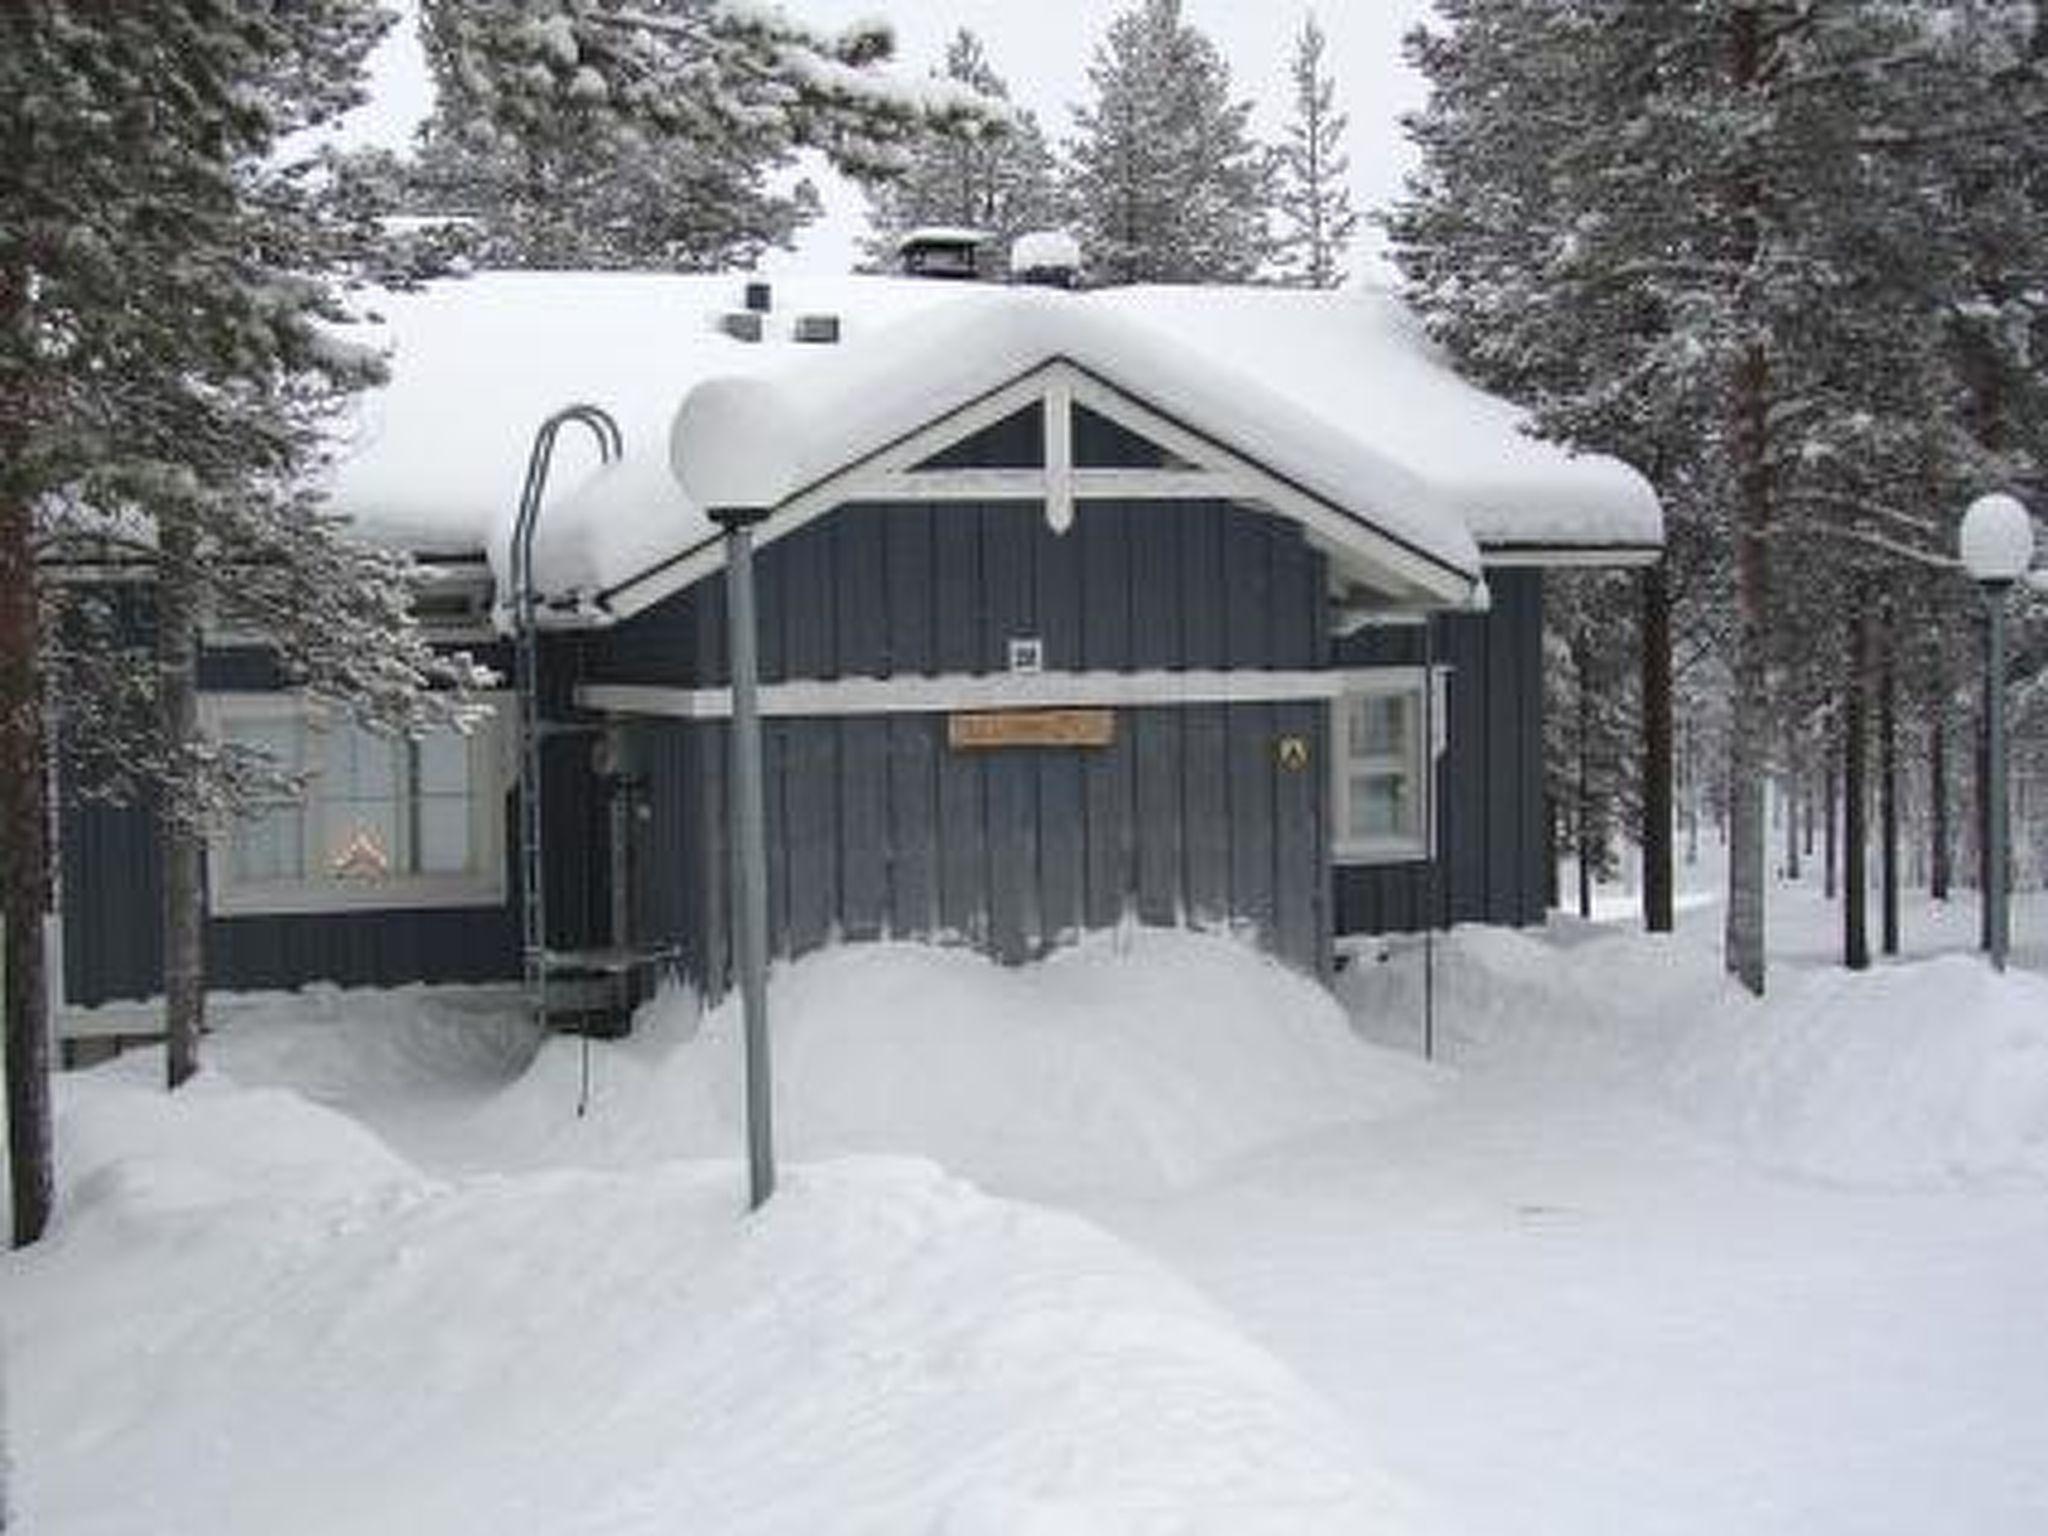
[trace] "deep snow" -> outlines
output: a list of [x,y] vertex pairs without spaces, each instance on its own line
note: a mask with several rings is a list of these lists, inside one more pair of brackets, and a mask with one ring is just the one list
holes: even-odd
[[[579,1121],[577,1044],[535,1041],[481,998],[340,993],[251,1001],[210,1045],[217,1072],[173,1104],[146,1090],[147,1057],[64,1082],[65,1216],[56,1237],[3,1272],[20,1498],[31,1530],[1158,1531],[2038,1533],[2048,1520],[2048,980],[1951,953],[1848,976],[1825,965],[1827,908],[1806,888],[1773,899],[1773,996],[1756,1004],[1720,975],[1715,907],[1696,906],[1675,940],[1561,921],[1543,936],[1468,929],[1436,943],[1439,1062],[1417,1060],[1421,949],[1368,950],[1338,984],[1350,1021],[1317,990],[1220,939],[1130,932],[1021,972],[912,947],[844,949],[781,971],[775,993],[788,1185],[763,1219],[740,1220],[736,1152],[733,1019],[667,997],[634,1039],[594,1050],[591,1112]],[[1973,913],[1914,909],[1907,933],[1922,946],[1965,948]]]

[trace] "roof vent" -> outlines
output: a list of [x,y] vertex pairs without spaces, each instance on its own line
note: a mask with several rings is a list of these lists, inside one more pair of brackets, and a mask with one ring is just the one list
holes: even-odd
[[758,343],[763,339],[764,327],[762,314],[749,310],[727,312],[720,317],[718,327],[726,335],[741,342]]
[[897,249],[900,269],[906,276],[973,281],[981,276],[981,251],[990,238],[986,231],[966,227],[930,226],[910,230],[899,240]]
[[1031,231],[1018,237],[1011,247],[1009,263],[1011,282],[1019,284],[1071,289],[1078,287],[1082,263],[1081,249],[1075,238],[1064,230]]
[[841,329],[840,318],[833,314],[804,314],[796,317],[792,329],[792,338],[794,342],[812,344],[836,344],[840,339]]
[[767,280],[751,280],[745,284],[744,304],[747,310],[756,313],[767,313],[772,307],[772,286]]

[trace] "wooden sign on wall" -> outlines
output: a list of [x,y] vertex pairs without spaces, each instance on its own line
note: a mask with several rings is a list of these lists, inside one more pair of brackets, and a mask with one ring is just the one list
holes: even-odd
[[1029,748],[1100,747],[1111,745],[1115,736],[1115,711],[1098,708],[1011,710],[953,713],[948,718],[948,742],[954,750]]

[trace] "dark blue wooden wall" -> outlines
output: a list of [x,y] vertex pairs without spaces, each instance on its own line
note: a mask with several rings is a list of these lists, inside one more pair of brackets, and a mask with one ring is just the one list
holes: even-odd
[[[209,918],[204,938],[209,986],[226,990],[285,989],[312,981],[384,986],[413,982],[476,982],[516,978],[522,973],[516,898],[500,906]],[[149,804],[115,805],[82,798],[67,778],[59,792],[65,997],[74,1005],[153,997],[161,992],[162,863],[156,815]],[[257,650],[210,651],[202,663],[201,686],[208,690],[265,691],[284,686],[269,656]],[[581,806],[585,778],[564,774],[560,787],[563,816]],[[516,865],[509,832],[517,825],[507,796],[508,890],[516,892]],[[507,658],[487,654],[485,661],[505,671]]]
[[[1117,921],[1238,923],[1296,965],[1320,970],[1328,953],[1327,858],[1321,771],[1328,711],[1314,702],[1119,709],[1111,747],[956,752],[947,745],[945,715],[770,720],[765,731],[773,950],[792,956],[839,937],[949,936],[1014,961]],[[1086,502],[1066,535],[1053,533],[1036,504],[854,505],[764,547],[758,556],[764,680],[1003,672],[1011,636],[1038,636],[1049,670],[1318,669],[1326,659],[1323,563],[1290,521],[1230,505]],[[698,982],[716,993],[726,981],[725,726],[644,722],[634,727],[650,783],[634,864],[638,938],[679,943]],[[709,687],[726,682],[722,577],[714,576],[589,643],[577,665],[589,680]],[[1312,767],[1293,772],[1278,766],[1277,740],[1293,733],[1313,743]]]
[[[1472,921],[1518,926],[1542,922],[1547,904],[1542,759],[1542,582],[1539,570],[1489,571],[1492,607],[1486,615],[1453,615],[1435,620],[1437,661],[1449,667],[1448,742],[1438,779],[1438,864],[1434,870],[1420,863],[1335,867],[1333,878],[1335,930],[1339,935],[1416,931],[1426,926]],[[1367,629],[1334,642],[1335,665],[1358,666],[1420,663],[1423,640],[1418,628]]]

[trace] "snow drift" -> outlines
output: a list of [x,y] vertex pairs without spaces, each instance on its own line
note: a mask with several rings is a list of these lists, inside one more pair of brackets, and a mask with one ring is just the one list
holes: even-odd
[[1400,1496],[1363,1468],[1357,1445],[1290,1374],[1179,1281],[1119,1242],[1074,1218],[989,1198],[923,1162],[861,1159],[794,1171],[767,1211],[743,1220],[739,1171],[730,1164],[668,1164],[614,1172],[552,1171],[443,1184],[415,1174],[350,1122],[283,1092],[205,1083],[172,1099],[110,1077],[64,1084],[68,1179],[59,1229],[5,1271],[5,1323],[18,1405],[15,1442],[25,1529],[72,1532],[455,1532],[988,1533],[1344,1532],[1403,1528]]
[[[1096,935],[1033,966],[1006,969],[970,951],[903,944],[857,944],[815,954],[774,971],[770,1003],[779,1146],[794,1160],[861,1152],[923,1155],[987,1188],[1011,1194],[1142,1193],[1189,1186],[1245,1153],[1328,1126],[1401,1112],[1430,1096],[1435,1074],[1417,1061],[1360,1042],[1332,997],[1312,982],[1231,940],[1183,931],[1139,929]],[[743,1075],[737,999],[697,1019],[692,1001],[677,995],[642,1015],[639,1040],[599,1056],[589,1116],[574,1118],[579,1064],[573,1042],[551,1043],[524,1080],[487,1111],[495,1141],[533,1156],[617,1165],[671,1155],[733,1155],[741,1140]]]
[[[1685,940],[1567,926],[1548,938],[1484,928],[1460,929],[1441,943],[1438,977],[1446,1060],[1483,1071],[1529,1075],[1559,1070],[1649,1092],[1691,1122],[1771,1167],[1837,1182],[1906,1187],[1960,1180],[2048,1179],[2048,978],[2017,969],[1998,976],[1978,956],[1949,954],[1852,973],[1833,965],[1779,965],[1762,1001],[1743,993],[1703,956],[1675,951]],[[1414,964],[1359,967],[1340,984],[1360,1018],[1401,1021],[1420,1018]]]

